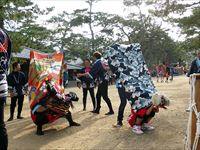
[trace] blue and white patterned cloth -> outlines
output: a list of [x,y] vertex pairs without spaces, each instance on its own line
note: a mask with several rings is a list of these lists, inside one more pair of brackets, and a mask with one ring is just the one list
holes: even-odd
[[132,109],[137,110],[148,106],[151,105],[151,98],[152,96],[156,91],[155,87],[148,72],[148,69],[146,64],[142,53],[140,44],[136,43],[133,44],[129,45],[115,44],[111,45],[106,52],[106,56],[104,57],[109,60],[108,61],[110,68],[112,71],[116,76],[116,87],[120,87],[124,86],[127,92],[131,93],[132,96],[128,99],[131,104]]
[[7,96],[8,92],[7,77],[8,65],[10,60],[11,50],[11,41],[8,35],[4,31],[0,29],[0,98],[5,97]]

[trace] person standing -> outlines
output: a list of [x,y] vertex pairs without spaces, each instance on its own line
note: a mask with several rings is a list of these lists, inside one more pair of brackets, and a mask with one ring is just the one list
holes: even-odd
[[10,59],[11,53],[11,41],[7,33],[5,32],[0,28],[0,58],[1,56],[0,63],[0,149],[3,150],[7,150],[8,144],[8,140],[7,131],[5,127],[4,118],[4,104],[6,100],[6,98],[8,91],[7,79],[6,79],[8,68],[8,64]]
[[[200,50],[198,50],[197,55],[197,57],[192,61],[188,74],[187,72],[187,77],[190,77],[190,74],[191,75],[195,73],[200,73]],[[186,112],[189,112],[190,110],[191,105],[191,101],[189,101],[189,106],[186,110]],[[191,78],[189,80],[189,84],[190,82],[190,80]]]
[[170,68],[168,64],[166,64],[166,81],[164,82],[168,83],[168,81],[170,74]]
[[[126,90],[123,84],[123,83],[120,78],[120,73],[122,72],[117,71],[117,68],[111,65],[110,65],[110,69],[112,70],[113,75],[115,78],[116,87],[118,91],[118,93],[120,100],[120,104],[118,110],[117,123],[112,126],[115,128],[121,128],[123,125],[124,112],[127,102],[127,101],[130,97],[132,95],[128,92]],[[107,62],[110,64],[111,63],[110,60]]]
[[26,85],[25,77],[24,73],[20,71],[21,68],[20,63],[16,62],[14,63],[13,64],[13,72],[11,72],[8,76],[8,84],[11,96],[10,114],[10,119],[9,117],[8,121],[12,121],[14,116],[14,113],[16,105],[17,99],[18,101],[18,110],[17,119],[23,119],[23,117],[21,115],[22,110],[23,106],[24,97],[25,93],[25,83]]
[[94,111],[91,112],[98,114],[99,114],[101,106],[101,98],[102,96],[105,102],[106,102],[109,109],[109,113],[108,111],[105,115],[113,115],[114,113],[111,102],[108,96],[108,80],[109,80],[107,76],[106,75],[106,70],[103,65],[101,59],[102,54],[100,52],[96,51],[97,52],[94,52],[93,56],[95,60],[95,61],[92,68],[91,68],[90,72],[85,73],[81,73],[77,74],[78,77],[87,76],[88,76],[92,79],[94,79],[94,80],[98,78],[99,82],[97,91],[96,95],[97,105]]
[[173,81],[173,77],[174,75],[173,76],[174,72],[174,67],[172,65],[170,68],[170,81]]
[[122,123],[124,115],[122,114],[124,114],[124,110],[126,106],[128,98],[130,97],[130,93],[126,92],[125,89],[125,88],[121,82],[117,82],[116,80],[116,85],[118,92],[118,94],[120,98],[120,104],[118,109],[117,124],[112,126],[118,128],[119,128],[123,126],[123,121]]
[[[94,90],[95,84],[94,80],[90,78],[87,76],[83,76],[79,78],[81,82],[82,86],[83,94],[83,111],[87,110],[86,109],[86,103],[88,90],[90,93],[90,95],[92,100],[93,106],[93,112],[95,109],[95,99]],[[90,61],[89,59],[85,59],[84,62],[84,68],[81,69],[80,73],[85,73],[90,72],[91,68],[90,65]]]
[[197,54],[197,58],[194,59],[191,64],[189,71],[187,75],[189,77],[191,74],[196,73],[200,73],[200,50],[198,50]]

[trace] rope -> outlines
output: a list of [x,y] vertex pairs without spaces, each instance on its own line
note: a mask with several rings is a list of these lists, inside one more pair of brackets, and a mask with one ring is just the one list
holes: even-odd
[[191,132],[191,128],[192,116],[192,112],[191,114],[192,110],[193,95],[195,95],[191,92],[193,92],[193,84],[192,80],[193,82],[192,78],[188,79],[190,80],[190,85],[191,83],[190,90],[190,96],[189,109],[189,113],[190,111],[189,116],[187,127],[187,130],[185,140],[185,144],[184,149],[191,150],[190,146],[191,144],[191,140],[189,132],[190,134]]
[[[190,81],[191,81],[190,98],[191,98],[189,106],[190,110],[188,122],[187,128],[187,132],[185,140],[185,144],[184,149],[191,150],[197,150],[197,146],[199,141],[200,135],[200,112],[198,112],[195,101],[195,90],[196,76],[194,75],[192,75]],[[192,115],[193,111],[196,116],[197,121],[196,124],[196,132],[194,142],[192,146],[191,139],[191,129],[192,119]]]

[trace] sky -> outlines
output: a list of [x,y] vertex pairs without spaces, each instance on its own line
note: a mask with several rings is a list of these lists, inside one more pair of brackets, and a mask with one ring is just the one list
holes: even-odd
[[[35,3],[41,8],[52,7],[52,6],[55,7],[54,11],[48,16],[43,16],[39,17],[39,22],[43,23],[46,19],[52,17],[50,16],[56,15],[60,13],[62,13],[62,11],[73,12],[73,10],[78,9],[88,8],[88,4],[83,0],[31,0]],[[100,11],[113,14],[117,14],[124,17],[128,15],[130,12],[135,11],[133,8],[128,8],[123,5],[123,0],[102,0],[94,4],[93,9],[95,11]],[[168,33],[173,39],[181,41],[184,39],[184,36],[181,36],[180,33],[180,29],[176,27],[171,26],[170,24],[164,23],[162,22],[163,29],[164,28],[169,29]],[[83,30],[88,30],[88,28],[87,27],[83,27],[86,29],[79,29],[76,31],[84,33]],[[148,11],[146,7],[142,7],[142,12],[147,13]],[[162,21],[158,20],[159,23],[162,23],[160,22]]]
[[[54,6],[55,8],[54,12],[56,13],[60,13],[64,10],[68,12],[71,12],[76,9],[87,8],[88,8],[88,4],[83,0],[31,0],[35,3],[39,5],[39,7],[44,8]],[[123,16],[124,11],[123,0],[102,0],[97,3],[94,4],[93,10],[97,11],[101,11],[109,13],[118,14],[122,14]]]

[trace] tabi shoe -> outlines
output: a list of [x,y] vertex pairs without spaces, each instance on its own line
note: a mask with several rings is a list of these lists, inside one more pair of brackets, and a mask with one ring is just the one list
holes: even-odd
[[36,135],[40,136],[45,134],[43,133],[45,132],[43,132],[41,127],[37,127]]
[[11,117],[6,121],[12,121],[13,119],[13,117]]
[[75,122],[73,122],[69,124],[71,125],[69,126],[80,126],[80,124]]
[[113,115],[114,113],[114,111],[110,111],[105,114],[106,115]]
[[99,111],[97,110],[94,110],[90,112],[94,113],[99,114]]
[[24,119],[24,117],[18,116],[17,119]]
[[123,124],[122,122],[116,122],[118,123],[112,126],[115,128],[120,128],[124,125]]
[[135,125],[132,127],[132,132],[133,132],[139,135],[145,133],[141,130],[141,126]]
[[143,130],[147,131],[151,131],[155,129],[155,127],[151,126],[147,123],[144,123],[141,128]]
[[44,132],[42,131],[38,131],[37,130],[36,135],[40,136],[44,135]]

